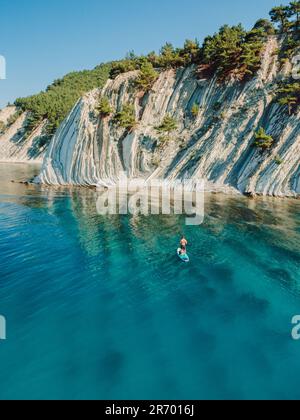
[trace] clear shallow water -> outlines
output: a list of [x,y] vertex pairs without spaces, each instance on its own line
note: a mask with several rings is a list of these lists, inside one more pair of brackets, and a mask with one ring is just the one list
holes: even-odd
[[[34,175],[36,168],[1,164],[0,169],[0,314],[6,315],[8,340],[0,343],[0,399],[80,398],[113,399],[300,398],[300,342],[291,341],[291,318],[300,312],[300,201],[291,200],[255,200],[218,196],[207,196],[205,222],[203,226],[186,228],[182,217],[116,217],[104,218],[96,214],[95,193],[91,190],[59,190],[10,183],[11,179],[21,180]],[[189,237],[191,262],[187,265],[180,263],[175,254],[179,234],[183,231]]]

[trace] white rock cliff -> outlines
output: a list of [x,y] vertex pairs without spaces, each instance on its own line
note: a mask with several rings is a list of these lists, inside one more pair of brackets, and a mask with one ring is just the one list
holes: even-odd
[[[277,37],[271,37],[265,49],[262,66],[257,76],[245,84],[234,80],[220,84],[216,78],[198,80],[194,67],[161,73],[151,92],[143,96],[138,94],[132,83],[137,76],[136,72],[127,73],[114,80],[109,80],[103,89],[92,91],[79,101],[53,138],[44,161],[42,170],[37,182],[53,185],[70,185],[93,186],[117,182],[121,172],[127,171],[130,178],[141,177],[147,180],[154,177],[170,180],[204,178],[208,190],[222,191],[233,190],[248,194],[256,194],[280,196],[298,196],[300,192],[300,132],[299,115],[290,115],[273,100],[276,83],[291,71],[287,68],[281,71],[276,53],[278,46]],[[102,119],[94,112],[101,95],[108,97],[113,107],[119,112],[126,103],[134,103],[138,125],[132,133],[116,126],[112,117]],[[179,127],[167,144],[160,144],[156,128],[168,113],[178,120]],[[269,151],[263,152],[253,146],[255,132],[262,125],[275,140],[275,146]],[[200,110],[197,118],[192,117],[191,110],[194,103],[199,104]]]
[[[0,162],[12,162],[16,163],[23,162],[34,162],[41,163],[45,154],[46,146],[41,143],[41,135],[44,127],[44,123],[40,124],[28,137],[25,135],[26,131],[26,125],[27,113],[19,114],[14,106],[9,106],[0,111],[0,122],[6,126],[4,132],[0,136]],[[13,118],[12,123],[9,125],[9,118]]]

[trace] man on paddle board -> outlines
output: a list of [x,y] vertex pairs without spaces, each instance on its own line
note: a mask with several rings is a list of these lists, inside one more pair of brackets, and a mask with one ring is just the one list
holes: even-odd
[[182,238],[180,242],[181,248],[181,254],[186,254],[186,250],[188,243],[188,242],[184,236],[182,236]]

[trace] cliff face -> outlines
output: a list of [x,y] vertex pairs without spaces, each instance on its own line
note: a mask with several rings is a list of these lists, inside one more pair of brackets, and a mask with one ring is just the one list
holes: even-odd
[[42,124],[35,129],[27,138],[26,133],[26,125],[27,115],[26,113],[18,114],[16,109],[13,105],[0,110],[0,122],[4,124],[5,128],[0,136],[0,161],[5,162],[42,162],[45,153],[46,145],[43,144],[41,135],[43,130],[44,124]]
[[[265,50],[261,69],[256,78],[246,83],[232,81],[221,85],[215,78],[199,80],[195,74],[195,68],[180,69],[176,72],[172,70],[161,73],[151,92],[143,96],[138,94],[132,85],[137,72],[128,73],[108,82],[103,90],[90,92],[77,104],[54,137],[48,150],[38,182],[55,185],[99,185],[113,183],[117,180],[121,171],[127,171],[130,177],[142,177],[146,179],[153,177],[171,180],[186,178],[205,178],[208,190],[220,191],[234,189],[244,193],[283,196],[295,196],[300,194],[300,132],[299,115],[290,115],[272,100],[277,81],[283,78],[291,69],[279,70],[278,58],[275,52],[278,48],[278,41],[273,37],[269,41]],[[119,110],[129,102],[134,103],[138,122],[137,128],[131,133],[115,125],[112,118],[100,119],[94,111],[101,95],[107,96],[115,109]],[[168,113],[178,120],[179,127],[167,143],[160,143],[156,128]],[[263,152],[253,146],[254,134],[261,125],[276,140],[272,150]],[[201,106],[198,117],[192,117],[191,108],[195,102]]]

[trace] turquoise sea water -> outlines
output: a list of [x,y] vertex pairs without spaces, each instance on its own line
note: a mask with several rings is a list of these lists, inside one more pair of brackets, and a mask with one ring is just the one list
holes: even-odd
[[[7,341],[0,341],[0,399],[199,399],[300,398],[300,343],[291,339],[291,318],[300,312],[300,202],[295,200],[250,199],[207,195],[205,223],[199,227],[185,227],[183,217],[171,216],[132,217],[126,216],[102,217],[96,214],[95,191],[82,189],[62,190],[13,184],[10,179],[22,180],[38,171],[33,167],[1,165],[0,170],[0,314],[7,318]],[[189,240],[190,264],[182,264],[176,255],[179,235],[184,230]]]

